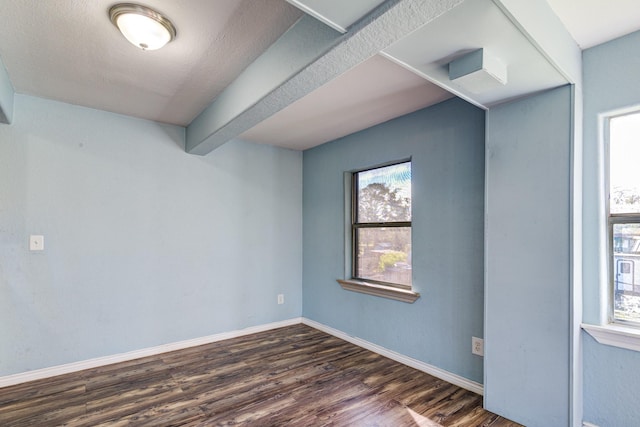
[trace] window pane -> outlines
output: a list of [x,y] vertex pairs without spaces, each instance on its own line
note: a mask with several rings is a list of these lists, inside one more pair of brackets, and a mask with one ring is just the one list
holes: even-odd
[[411,286],[411,229],[407,227],[390,227],[385,228],[362,228],[357,230],[358,255],[357,274],[358,278],[406,285]]
[[362,223],[372,222],[411,221],[411,163],[407,162],[357,173],[358,194],[357,206],[358,204],[357,222]]
[[637,164],[640,160],[640,113],[623,116],[611,118],[609,123],[610,127],[610,169],[609,173],[610,179],[610,213],[640,213],[640,168]]
[[613,245],[614,251],[612,268],[614,288],[614,318],[617,320],[640,322],[640,224],[633,223],[629,224],[613,224]]

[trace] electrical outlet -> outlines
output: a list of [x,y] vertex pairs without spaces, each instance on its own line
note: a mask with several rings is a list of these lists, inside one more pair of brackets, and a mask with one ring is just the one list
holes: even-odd
[[472,337],[472,354],[474,354],[480,356],[484,356],[484,343],[482,338]]
[[279,305],[284,304],[284,295],[282,294],[278,294],[277,298],[277,302]]

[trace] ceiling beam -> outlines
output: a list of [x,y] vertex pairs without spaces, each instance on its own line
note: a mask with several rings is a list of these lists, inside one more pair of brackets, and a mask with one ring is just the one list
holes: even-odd
[[560,19],[555,13],[546,0],[492,0],[499,7],[528,39],[569,82],[581,86],[582,78],[582,52],[576,41],[572,37]]
[[0,123],[11,124],[13,117],[14,90],[5,67],[0,57]]
[[230,85],[226,87],[214,101],[193,120],[187,128],[187,140],[186,149],[188,153],[204,155],[241,133],[235,133],[234,129],[246,121],[242,119],[246,113],[265,100],[274,90],[324,53],[340,38],[340,34],[314,18],[305,15],[240,74]]
[[205,155],[333,79],[369,58],[424,25],[461,4],[465,0],[388,0],[366,17],[352,26],[346,34],[342,35],[309,16],[305,16],[298,22],[240,75],[186,128],[186,151],[193,154]]
[[386,0],[350,0],[346,2],[343,0],[287,0],[290,4],[294,5],[301,10],[323,22],[341,33],[346,33],[348,28],[353,24],[368,14],[376,7],[383,3]]

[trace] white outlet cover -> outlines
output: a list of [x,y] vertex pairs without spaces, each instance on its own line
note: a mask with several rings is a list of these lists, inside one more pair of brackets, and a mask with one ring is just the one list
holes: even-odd
[[30,235],[29,243],[29,247],[30,251],[40,251],[44,250],[44,236],[42,235]]
[[482,338],[474,337],[472,337],[472,354],[474,354],[480,356],[484,356],[484,342]]

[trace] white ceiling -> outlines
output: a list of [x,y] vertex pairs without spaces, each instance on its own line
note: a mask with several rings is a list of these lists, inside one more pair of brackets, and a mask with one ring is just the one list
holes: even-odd
[[142,51],[127,42],[110,20],[107,11],[118,0],[0,0],[0,57],[17,92],[173,124],[186,125],[201,111],[248,65],[252,62],[303,14],[283,0],[150,0],[144,2],[170,18],[178,30],[176,39],[159,51]]
[[549,4],[581,48],[586,49],[640,29],[640,0],[547,0]]
[[[146,4],[170,17],[178,31],[177,39],[159,51],[143,52],[129,44],[109,21],[107,11],[115,0],[0,0],[0,57],[17,92],[158,121],[186,126],[245,68],[261,54],[303,14],[300,10],[283,0],[145,0]],[[441,65],[435,51],[426,51],[420,40],[437,40],[440,26],[451,27],[452,23],[440,18],[412,42],[410,38],[389,49],[385,56],[394,58],[403,68],[381,56],[372,57],[243,133],[241,137],[254,141],[298,149],[305,149],[444,100],[452,95],[426,80],[432,73],[428,66]],[[547,0],[580,47],[587,48],[640,29],[640,0]],[[456,43],[455,37],[441,37],[438,46]],[[519,44],[510,32],[504,43]],[[456,13],[478,2],[467,0]],[[473,24],[471,19],[463,28]]]
[[295,149],[306,149],[325,142],[330,141],[357,131],[437,103],[452,97],[452,94],[411,72],[380,56],[376,55],[302,98],[241,135],[243,139]]

